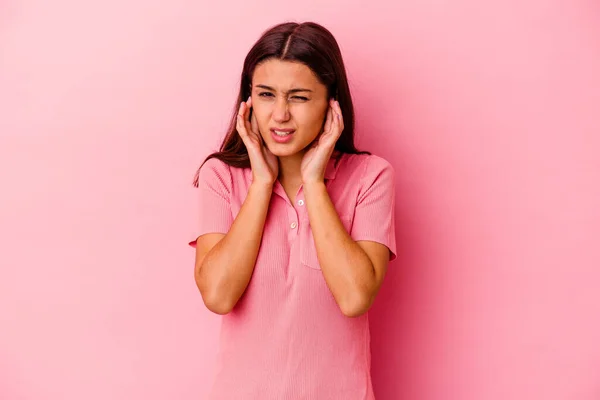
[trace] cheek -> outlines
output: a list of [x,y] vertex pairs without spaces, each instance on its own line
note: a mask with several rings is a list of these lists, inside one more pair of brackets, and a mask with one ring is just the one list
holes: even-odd
[[308,110],[304,110],[305,112],[300,113],[298,116],[298,122],[309,134],[313,134],[315,135],[319,133],[324,121],[324,115],[321,111]]
[[258,123],[259,127],[261,131],[268,128],[269,124],[269,115],[268,110],[265,109],[265,107],[261,107],[260,105],[256,106],[253,106],[253,113]]

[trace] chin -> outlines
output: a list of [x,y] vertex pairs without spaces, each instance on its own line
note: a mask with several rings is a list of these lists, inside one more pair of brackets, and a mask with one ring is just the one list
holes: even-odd
[[296,149],[291,147],[287,148],[282,148],[278,146],[273,146],[275,147],[269,147],[269,149],[275,156],[280,157],[286,157],[291,156],[300,152]]
[[300,148],[292,143],[286,144],[272,143],[268,143],[267,145],[272,154],[278,157],[287,157],[295,155],[303,151],[303,148]]

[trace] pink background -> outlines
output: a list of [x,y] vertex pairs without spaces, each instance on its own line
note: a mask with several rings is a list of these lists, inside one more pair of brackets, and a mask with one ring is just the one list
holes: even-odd
[[233,104],[243,56],[265,28],[285,20],[314,20],[330,27],[342,46],[356,102],[360,146],[391,160],[398,174],[397,228],[399,252],[372,313],[374,386],[379,400],[501,400],[600,400],[600,6],[593,0],[326,1],[238,1],[234,2],[146,1],[4,0],[0,5],[0,398],[10,400],[62,400],[203,399],[212,376],[219,317],[206,311],[193,281],[193,250],[187,246],[196,216],[192,179],[196,166],[219,143]]

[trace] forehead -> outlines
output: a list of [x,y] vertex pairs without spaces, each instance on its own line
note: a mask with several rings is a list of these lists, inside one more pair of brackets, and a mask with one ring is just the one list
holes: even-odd
[[256,67],[252,79],[252,84],[255,85],[263,84],[274,88],[277,90],[288,90],[294,88],[300,87],[318,91],[319,87],[326,88],[318,80],[314,73],[305,65],[301,63],[271,59],[260,64]]

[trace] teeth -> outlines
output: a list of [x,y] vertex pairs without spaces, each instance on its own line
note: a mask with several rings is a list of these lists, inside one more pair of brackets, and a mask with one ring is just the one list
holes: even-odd
[[277,136],[279,136],[283,137],[288,135],[292,133],[290,131],[290,133],[278,131],[276,130],[273,131],[275,132]]

